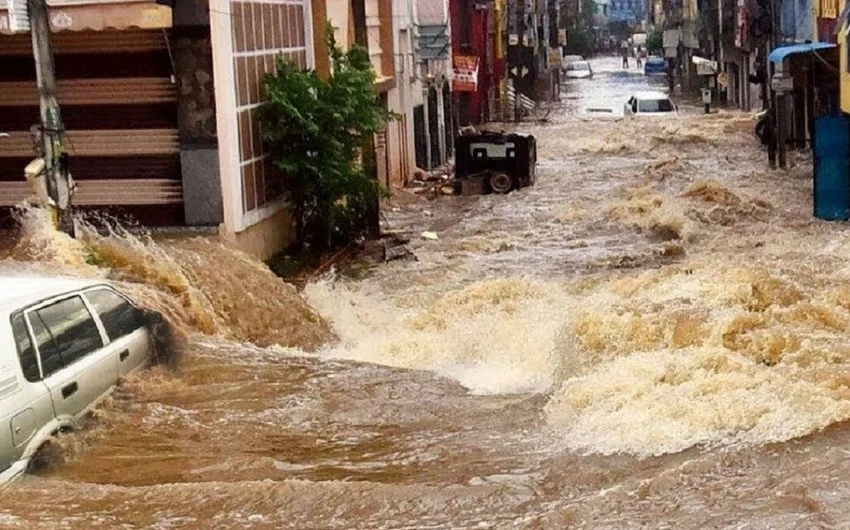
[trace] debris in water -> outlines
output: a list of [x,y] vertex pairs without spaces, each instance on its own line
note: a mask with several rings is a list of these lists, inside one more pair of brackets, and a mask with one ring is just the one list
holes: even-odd
[[774,208],[769,202],[759,199],[752,199],[741,196],[713,179],[701,179],[689,186],[680,196],[697,200],[708,205],[710,209],[693,212],[698,220],[707,224],[717,224],[728,226],[736,223],[742,218],[753,218],[762,219]]
[[410,249],[403,245],[385,248],[384,262],[402,260],[412,260],[416,261],[417,259],[414,253]]
[[679,161],[679,156],[675,156],[662,159],[647,165],[643,171],[646,176],[656,180],[664,180],[672,175],[683,171],[683,166]]

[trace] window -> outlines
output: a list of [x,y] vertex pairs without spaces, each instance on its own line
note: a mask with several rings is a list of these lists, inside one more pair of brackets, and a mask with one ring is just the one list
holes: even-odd
[[672,103],[669,99],[664,99],[660,100],[641,100],[639,103],[639,111],[642,113],[667,112],[671,112],[675,109]]
[[11,322],[13,333],[22,370],[27,381],[36,382],[41,379],[38,364],[33,346],[24,319],[23,314],[21,312],[12,315]]
[[79,295],[31,312],[29,318],[41,360],[44,378],[102,347],[103,343],[99,329]]
[[115,340],[123,336],[128,335],[145,325],[142,313],[125,299],[113,291],[106,289],[100,289],[94,291],[86,292],[85,296],[94,308],[103,323],[110,340]]

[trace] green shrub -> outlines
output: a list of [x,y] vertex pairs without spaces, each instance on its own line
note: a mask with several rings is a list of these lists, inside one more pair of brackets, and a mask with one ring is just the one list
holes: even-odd
[[319,251],[351,240],[367,232],[370,212],[374,212],[383,190],[364,165],[363,148],[369,138],[384,127],[393,116],[380,103],[374,89],[375,76],[367,50],[356,45],[345,53],[338,47],[329,29],[328,41],[332,62],[332,72],[327,80],[314,71],[303,71],[290,61],[279,59],[274,72],[265,76],[266,102],[260,109],[264,140],[273,163],[285,176],[286,195],[292,206],[298,242]]

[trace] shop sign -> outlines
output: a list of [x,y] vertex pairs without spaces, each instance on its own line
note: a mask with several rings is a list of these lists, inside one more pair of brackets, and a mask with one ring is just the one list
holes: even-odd
[[476,56],[465,56],[457,55],[453,57],[453,74],[452,87],[454,92],[477,92],[478,86],[478,79],[480,58]]

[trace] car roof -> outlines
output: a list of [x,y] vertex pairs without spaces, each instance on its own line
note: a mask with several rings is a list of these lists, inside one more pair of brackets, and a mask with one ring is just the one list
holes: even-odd
[[634,93],[633,97],[642,100],[660,100],[669,99],[669,95],[665,93],[657,91],[643,91]]
[[103,282],[81,279],[38,276],[17,276],[1,275],[0,280],[0,312],[10,312],[46,299],[69,292],[79,290],[98,285],[103,285]]

